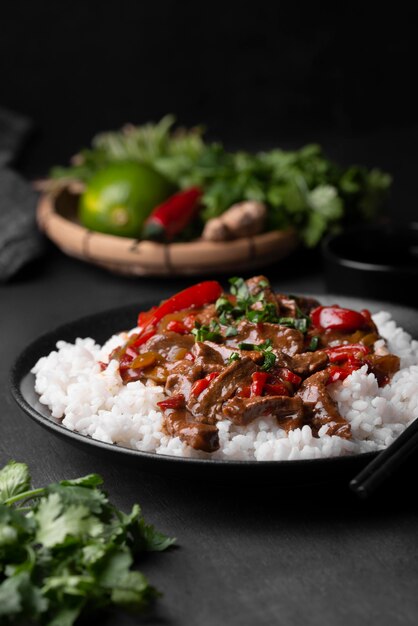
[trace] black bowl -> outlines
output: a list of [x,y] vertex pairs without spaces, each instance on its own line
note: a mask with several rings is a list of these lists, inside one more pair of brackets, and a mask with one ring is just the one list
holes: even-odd
[[356,226],[336,235],[330,235],[323,241],[322,250],[327,291],[413,305],[418,305],[418,223],[402,224],[384,223],[384,224]]

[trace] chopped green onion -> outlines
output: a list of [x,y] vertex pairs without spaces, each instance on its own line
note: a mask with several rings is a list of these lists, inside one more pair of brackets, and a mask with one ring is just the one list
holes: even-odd
[[319,336],[313,336],[307,349],[309,351],[315,351],[318,349],[319,341],[320,340]]
[[251,351],[257,350],[258,346],[255,345],[255,344],[243,342],[238,344],[238,347],[240,350]]
[[230,364],[235,361],[240,360],[240,355],[236,352],[235,352],[231,354],[228,359],[228,364]]

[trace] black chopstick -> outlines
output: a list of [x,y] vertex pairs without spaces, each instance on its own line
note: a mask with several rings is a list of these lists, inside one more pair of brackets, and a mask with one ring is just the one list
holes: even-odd
[[412,453],[418,451],[418,419],[415,419],[397,439],[366,466],[350,483],[350,487],[356,494],[362,498],[367,498],[384,482],[393,475],[400,466],[410,457]]

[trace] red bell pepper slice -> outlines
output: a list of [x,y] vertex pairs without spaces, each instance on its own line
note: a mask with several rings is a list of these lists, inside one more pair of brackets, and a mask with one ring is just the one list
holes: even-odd
[[355,331],[363,327],[369,323],[365,316],[356,311],[336,306],[321,306],[314,309],[310,315],[313,325],[318,328],[339,330],[345,332]]
[[167,325],[167,330],[178,334],[182,334],[183,335],[188,333],[189,332],[185,325],[180,321],[176,320],[171,320]]
[[246,385],[239,389],[236,394],[237,397],[250,398],[251,396],[251,387],[250,385]]
[[191,390],[191,394],[197,397],[209,386],[210,382],[216,378],[219,374],[219,372],[212,372],[206,376],[202,379],[196,380],[193,384]]
[[296,387],[299,387],[302,381],[302,378],[287,368],[280,368],[277,373],[278,378],[279,378],[284,381],[289,382]]
[[324,350],[328,355],[329,361],[332,363],[340,363],[346,361],[350,362],[359,360],[359,354],[361,358],[362,357],[370,353],[370,348],[360,343],[355,343],[353,344],[341,345],[330,348]]
[[173,313],[190,308],[200,308],[207,304],[215,302],[222,293],[222,288],[218,281],[205,281],[185,289],[174,295],[164,302],[154,310],[144,325],[142,313],[140,313],[138,319],[139,332],[141,333],[146,329],[150,327],[155,327],[164,316],[168,314]]
[[337,381],[341,381],[345,379],[355,371],[364,365],[364,363],[360,361],[348,363],[342,366],[335,365],[331,365],[328,369],[329,373],[329,378],[326,384],[329,384]]
[[176,394],[165,400],[158,402],[157,404],[162,410],[184,408],[185,400],[185,396],[182,394]]
[[266,384],[264,387],[264,391],[266,395],[283,396],[288,396],[290,395],[289,390],[283,383],[277,382],[279,383],[270,384]]
[[266,384],[269,375],[264,372],[254,372],[252,375],[252,383],[250,388],[251,390],[251,397],[256,396],[262,396],[265,384]]

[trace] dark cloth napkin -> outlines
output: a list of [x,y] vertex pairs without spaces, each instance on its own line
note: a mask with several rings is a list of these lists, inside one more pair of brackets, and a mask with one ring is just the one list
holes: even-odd
[[22,147],[30,129],[30,122],[24,117],[0,108],[0,281],[7,281],[13,276],[25,265],[42,255],[44,248],[44,241],[37,227],[35,215],[37,200],[37,194],[26,180],[11,168],[12,164]]

